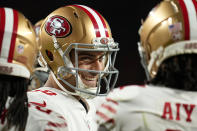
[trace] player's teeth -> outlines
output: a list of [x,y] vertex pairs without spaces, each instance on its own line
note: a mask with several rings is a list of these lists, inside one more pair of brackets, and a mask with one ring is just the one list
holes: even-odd
[[85,77],[86,80],[96,80],[96,78]]

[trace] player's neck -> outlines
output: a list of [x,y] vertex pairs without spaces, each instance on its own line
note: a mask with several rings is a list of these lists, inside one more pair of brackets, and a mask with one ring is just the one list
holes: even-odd
[[[49,75],[48,79],[45,84],[44,87],[48,87],[55,88],[59,90],[62,90],[56,83],[53,78],[52,75]],[[86,110],[88,113],[89,107],[89,106],[86,100],[82,98],[79,96],[77,96],[73,95],[73,97],[77,99],[83,106]],[[65,85],[63,86],[69,91],[73,92],[74,91]]]
[[50,74],[48,78],[48,79],[44,85],[44,87],[54,87],[53,84],[52,80],[52,76]]
[[[46,82],[44,86],[44,87],[48,87],[55,88],[59,90],[62,90],[58,85],[54,79],[51,74],[50,74],[47,81]],[[62,86],[67,90],[71,92],[72,92],[72,89],[71,89],[66,85],[59,81]]]

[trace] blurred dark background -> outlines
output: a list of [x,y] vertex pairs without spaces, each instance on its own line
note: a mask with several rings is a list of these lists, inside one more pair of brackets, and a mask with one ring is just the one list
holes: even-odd
[[116,63],[116,67],[120,70],[119,78],[116,85],[117,86],[136,84],[143,84],[146,77],[143,69],[140,63],[140,58],[138,54],[137,43],[139,41],[138,30],[141,24],[141,19],[145,19],[149,12],[160,0],[139,0],[131,1],[133,0],[128,1],[122,0],[123,1],[117,0],[110,1],[108,0],[0,0],[0,7],[10,7],[15,9],[21,12],[34,24],[40,20],[44,18],[50,13],[56,9],[62,6],[70,4],[81,4],[86,5],[93,8],[102,14],[108,22],[111,28],[113,37],[115,41],[119,43],[120,47],[120,50],[117,56]]

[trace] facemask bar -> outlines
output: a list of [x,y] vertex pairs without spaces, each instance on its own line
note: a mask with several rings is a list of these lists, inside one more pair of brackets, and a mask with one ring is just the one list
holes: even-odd
[[[73,89],[78,91],[92,95],[100,96],[107,95],[107,94],[110,90],[110,86],[112,75],[116,74],[115,75],[115,76],[111,89],[114,88],[116,82],[118,77],[118,71],[114,66],[115,61],[117,52],[119,49],[117,45],[118,44],[113,44],[112,46],[100,44],[99,46],[97,43],[96,48],[91,48],[96,46],[93,44],[87,44],[73,43],[67,48],[63,54],[64,61],[65,65],[70,65],[67,57],[68,57],[69,54],[71,49],[75,49],[75,68],[72,66],[69,67],[67,66],[60,67],[58,71],[58,77],[67,85]],[[103,71],[89,70],[83,69],[79,69],[78,66],[78,51],[102,51],[107,52],[107,59],[109,62],[109,66]],[[82,86],[79,84],[80,78],[78,72],[81,71],[90,72],[94,73],[99,74],[97,87],[96,90],[96,92],[92,92],[87,89],[83,87],[79,87]],[[76,79],[76,87],[72,85],[65,80],[64,81],[63,76],[69,74],[67,73],[74,75]],[[107,90],[106,93],[102,94],[99,94],[101,89],[100,81],[103,79],[106,85]],[[87,47],[85,48],[79,48],[81,47]],[[113,60],[111,60],[111,57],[113,57]],[[107,78],[108,76],[108,80]]]
[[[107,92],[106,92],[107,94],[110,90],[110,89],[114,88],[114,86],[117,80],[118,74],[120,72],[116,71],[111,71],[106,73],[107,72],[102,72],[104,71],[100,72],[98,71],[97,73],[99,74],[98,83],[102,80],[100,79],[103,79],[107,86],[106,89],[107,87]],[[62,78],[60,74],[61,72],[59,73],[58,71],[58,78],[60,78],[60,80],[61,80],[67,85],[73,89],[81,92],[86,93],[93,95],[99,95],[97,96],[107,95],[105,94],[99,94],[101,86],[100,88],[100,84],[99,83],[97,89],[96,93],[95,93],[88,91],[88,90],[87,88],[87,92],[85,88],[76,88],[80,85],[79,84],[78,85],[76,80],[76,86],[77,85],[76,87],[72,85]],[[102,74],[106,74],[108,73],[108,74],[110,77],[111,79],[112,74],[116,74],[115,79],[113,83],[111,88],[109,87],[110,85],[109,86],[109,82],[110,84],[109,79],[105,78],[107,77],[101,78]],[[76,79],[79,81],[80,78],[77,73],[73,75],[77,76],[75,77],[79,79]],[[94,73],[97,71],[89,70],[84,70],[87,72],[94,72]],[[81,69],[71,68],[69,69],[76,70],[82,71]]]
[[148,81],[149,80],[151,79],[147,66],[148,68],[148,64],[146,58],[144,49],[141,43],[140,42],[136,43],[138,44],[138,51],[141,59],[141,63],[145,71],[145,73]]

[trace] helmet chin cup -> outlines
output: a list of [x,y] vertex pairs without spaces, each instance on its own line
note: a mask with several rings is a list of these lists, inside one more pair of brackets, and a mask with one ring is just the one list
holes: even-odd
[[[79,96],[85,99],[92,99],[97,96],[95,95],[88,94],[80,91],[75,90],[75,92],[70,91],[65,88],[59,81],[56,77],[52,71],[51,73],[53,78],[57,84],[60,89],[62,89],[63,92],[62,93],[66,95],[70,94],[71,95],[75,96]],[[67,85],[70,87],[72,87],[72,85],[69,86],[68,82]],[[94,90],[91,89],[87,89],[92,91]]]

